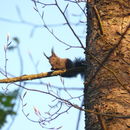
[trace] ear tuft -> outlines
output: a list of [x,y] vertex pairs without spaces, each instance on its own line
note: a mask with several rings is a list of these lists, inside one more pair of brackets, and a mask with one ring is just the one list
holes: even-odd
[[56,55],[53,48],[52,47],[51,54],[52,52],[52,56],[56,56]]
[[44,56],[49,60],[49,58],[43,51]]

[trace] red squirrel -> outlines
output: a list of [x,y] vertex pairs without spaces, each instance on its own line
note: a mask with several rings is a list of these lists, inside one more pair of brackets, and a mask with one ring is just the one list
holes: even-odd
[[80,77],[84,77],[85,67],[85,60],[80,58],[75,58],[75,60],[73,61],[69,60],[71,59],[65,58],[61,58],[56,55],[53,49],[52,49],[51,53],[52,53],[50,57],[46,56],[45,52],[44,54],[47,59],[48,59],[51,66],[51,70],[60,70],[64,69],[68,70],[68,71],[60,75],[63,77],[67,77],[69,78],[71,77],[75,77],[79,74],[82,76]]

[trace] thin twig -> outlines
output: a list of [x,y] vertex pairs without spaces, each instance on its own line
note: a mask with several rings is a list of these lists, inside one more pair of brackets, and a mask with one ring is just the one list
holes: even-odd
[[[52,33],[52,37],[53,35],[55,39],[61,43],[69,47],[70,48],[74,47],[76,48],[80,48],[82,47],[76,46],[72,46],[65,42],[61,40],[56,36],[52,30],[50,30],[48,26],[45,22],[43,18],[44,15],[43,14],[41,15],[39,11],[36,3],[35,4],[35,9],[41,18],[42,22],[43,22],[43,26],[48,30],[51,35]],[[54,4],[53,3],[53,5],[54,5]],[[56,4],[55,3],[55,5],[56,5]],[[64,24],[63,23],[63,25],[64,25]]]
[[104,113],[96,112],[93,110],[85,109],[81,107],[76,104],[71,103],[70,101],[57,96],[49,92],[45,92],[40,90],[27,88],[23,86],[19,86],[27,90],[36,92],[43,93],[49,95],[58,100],[62,102],[63,103],[64,103],[69,107],[70,106],[75,108],[79,110],[91,113],[98,115],[111,117],[115,118],[119,118],[126,119],[130,118],[130,115],[125,116],[127,115],[116,114],[112,114]]
[[[107,130],[107,127],[103,116],[99,115],[97,115],[99,121],[101,126],[102,130]],[[100,112],[98,111],[100,110],[96,109],[97,112]]]
[[59,6],[56,0],[55,1],[56,5],[63,16],[67,24],[72,32],[79,42],[82,48],[85,49],[85,47],[84,47],[82,42],[78,36],[75,32],[73,28],[71,26],[67,18],[64,13]]
[[104,33],[103,30],[102,23],[99,12],[96,6],[96,5],[93,6],[96,16],[97,16],[98,24],[99,22],[99,27],[101,35],[105,34]]

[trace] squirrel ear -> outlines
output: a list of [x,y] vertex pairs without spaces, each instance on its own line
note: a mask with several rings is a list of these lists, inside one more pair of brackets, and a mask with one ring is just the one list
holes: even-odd
[[45,57],[49,60],[49,57],[44,53],[43,53]]
[[54,50],[53,47],[51,51],[52,55],[52,56],[56,56],[55,52],[54,54]]

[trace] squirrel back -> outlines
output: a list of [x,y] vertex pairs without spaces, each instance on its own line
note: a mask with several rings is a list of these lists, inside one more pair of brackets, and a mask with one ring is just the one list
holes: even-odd
[[[65,70],[69,69],[70,70],[64,73],[60,75],[63,77],[69,77],[67,78],[71,77],[75,77],[79,74],[80,74],[82,78],[84,76],[85,64],[85,60],[80,58],[75,58],[75,60],[73,61],[69,60],[71,59],[65,58],[61,58],[56,55],[53,50],[52,48],[52,52],[50,53],[52,53],[50,57],[48,57],[44,54],[49,61],[49,64],[50,62],[52,68],[50,69],[53,70],[58,70],[67,69]],[[71,69],[72,69],[74,70],[71,71]]]

